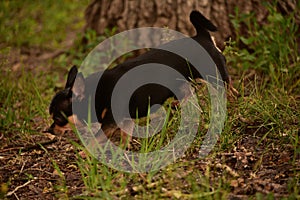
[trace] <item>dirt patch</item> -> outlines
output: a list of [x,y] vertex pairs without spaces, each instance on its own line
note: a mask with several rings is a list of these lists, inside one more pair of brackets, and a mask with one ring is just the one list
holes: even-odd
[[[29,199],[44,199],[63,198],[64,195],[72,196],[82,194],[85,188],[81,175],[76,162],[78,158],[74,146],[70,143],[71,141],[80,142],[72,132],[68,132],[61,136],[56,136],[46,133],[35,135],[29,135],[27,142],[20,140],[18,133],[12,134],[7,138],[8,135],[1,135],[0,162],[0,182],[5,183],[9,182],[10,184],[8,189],[10,198]],[[231,191],[227,198],[232,199],[245,199],[258,193],[266,194],[273,193],[274,198],[280,198],[288,196],[289,192],[289,183],[295,180],[295,176],[299,176],[300,164],[298,154],[294,165],[292,161],[295,158],[293,146],[289,144],[283,144],[277,139],[261,139],[263,131],[257,135],[250,134],[253,130],[248,129],[247,134],[243,135],[242,139],[236,142],[232,150],[225,152],[217,153],[215,157],[210,157],[202,161],[193,162],[194,168],[199,169],[204,173],[207,167],[211,168],[210,178],[212,182],[217,180],[221,177],[226,177]],[[127,195],[131,195],[130,188]],[[132,185],[133,189],[137,186]],[[53,166],[57,165],[58,169]]]
[[[59,190],[55,190],[54,188],[68,188],[67,194],[73,194],[70,196],[81,193],[83,188],[83,184],[80,173],[77,167],[76,160],[76,153],[74,147],[69,141],[75,141],[79,142],[73,133],[67,133],[62,136],[56,136],[48,134],[30,135],[27,142],[23,140],[19,140],[18,133],[14,135],[12,133],[9,140],[4,136],[2,134],[0,154],[0,183],[10,183],[9,190],[10,197],[25,199],[53,199],[53,197],[59,197]],[[58,169],[54,168],[57,163]]]
[[300,163],[298,154],[297,162],[293,164],[294,150],[293,146],[288,144],[283,145],[277,140],[266,139],[262,141],[261,136],[245,135],[242,139],[236,143],[234,148],[230,152],[218,154],[216,162],[217,162],[216,167],[219,168],[220,164],[222,169],[232,176],[230,183],[233,192],[230,196],[245,197],[258,193],[266,194],[273,193],[274,197],[286,197],[289,193],[289,183],[293,181],[297,172],[299,177],[299,169]]

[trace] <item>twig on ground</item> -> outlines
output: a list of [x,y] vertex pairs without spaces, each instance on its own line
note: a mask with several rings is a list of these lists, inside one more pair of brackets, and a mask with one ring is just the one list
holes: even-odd
[[7,193],[6,196],[8,197],[17,192],[17,190],[21,189],[21,188],[25,187],[31,183],[32,182],[36,180],[38,178],[34,177],[34,179],[28,181],[22,185],[18,186],[12,191]]
[[239,177],[239,174],[234,170],[228,166],[229,165],[217,163],[216,166],[217,168],[222,169],[223,169],[227,172],[232,176],[235,177]]
[[0,150],[0,153],[3,153],[4,152],[17,150],[28,151],[34,149],[40,148],[41,145],[44,146],[51,144],[52,144],[58,141],[56,138],[55,139],[48,141],[43,142],[34,144],[35,145],[16,147],[8,148]]

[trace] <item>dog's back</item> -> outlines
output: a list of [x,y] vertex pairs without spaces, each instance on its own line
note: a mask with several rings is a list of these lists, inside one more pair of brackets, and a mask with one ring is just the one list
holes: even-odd
[[[177,71],[188,80],[191,78],[202,78],[199,72],[196,68],[201,66],[192,66],[190,63],[188,64],[186,59],[168,50],[171,49],[186,49],[187,52],[199,60],[199,63],[203,62],[198,52],[191,51],[187,45],[191,42],[191,38],[183,38],[184,39],[175,40],[160,46],[145,53],[135,58],[129,60],[116,66],[115,68],[108,70],[103,74],[98,86],[96,98],[96,102],[102,102],[96,104],[96,109],[98,118],[101,122],[106,119],[102,119],[102,110],[108,108],[110,111],[111,96],[115,85],[122,76],[130,70],[136,67],[146,64],[150,64],[152,72],[144,76],[160,76],[159,68],[157,64],[160,64],[168,66]],[[224,81],[228,81],[228,75],[225,63],[225,57],[218,50],[215,46],[213,41],[208,31],[217,31],[216,27],[198,11],[192,11],[190,15],[190,20],[194,26],[197,32],[196,36],[192,37],[192,39],[201,45],[209,54],[217,66]],[[174,93],[162,86],[154,84],[147,85],[139,88],[136,92],[132,94],[129,107],[131,117],[136,118],[136,112],[138,109],[138,116],[142,117],[147,114],[148,106],[151,106],[155,104],[161,104],[169,97],[174,96]],[[166,76],[162,79],[170,79],[168,80],[174,87],[172,88],[179,88],[183,82],[179,82],[177,77]],[[108,112],[107,117],[113,115]],[[120,100],[120,104],[122,104],[123,100]],[[124,110],[128,109],[127,106]]]

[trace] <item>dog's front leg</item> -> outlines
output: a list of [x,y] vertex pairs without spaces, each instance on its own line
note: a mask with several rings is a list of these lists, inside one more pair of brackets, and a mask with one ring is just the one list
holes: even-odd
[[104,123],[101,128],[103,132],[96,137],[98,143],[103,143],[108,139],[112,140],[112,141],[116,142],[115,138],[120,138],[121,142],[121,146],[122,146],[125,148],[130,148],[130,143],[132,140],[132,135],[134,127],[134,123],[132,119],[125,119],[119,124],[119,128],[115,123],[107,123],[109,124]]
[[129,150],[131,146],[130,144],[132,140],[132,136],[134,129],[135,124],[133,120],[131,119],[125,119],[121,122],[120,133],[122,144],[125,148],[126,145]]

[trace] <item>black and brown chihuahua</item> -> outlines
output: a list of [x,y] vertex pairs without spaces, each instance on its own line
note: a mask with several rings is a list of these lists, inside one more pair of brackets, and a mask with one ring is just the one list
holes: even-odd
[[[48,130],[51,132],[63,131],[70,128],[68,124],[77,121],[81,122],[87,120],[89,105],[95,111],[91,113],[91,122],[99,122],[104,133],[109,137],[118,129],[116,121],[113,116],[111,105],[112,93],[118,81],[128,71],[141,65],[148,64],[152,71],[146,76],[157,76],[161,73],[156,70],[156,63],[166,65],[175,70],[188,80],[200,78],[204,79],[196,68],[184,58],[162,48],[158,49],[154,48],[137,57],[129,60],[103,72],[97,72],[85,78],[78,71],[75,66],[70,69],[64,90],[57,93],[51,102],[49,110],[54,122]],[[169,97],[173,97],[179,100],[184,98],[184,94],[178,96],[168,88],[158,84],[150,83],[138,88],[132,95],[128,105],[124,108],[119,109],[118,115],[122,118],[124,109],[129,110],[130,116],[133,119],[147,116],[149,105],[163,104]],[[191,39],[199,44],[206,50],[217,68],[223,81],[231,85],[230,78],[226,66],[225,58],[218,48],[217,48],[208,31],[217,31],[216,27],[198,11],[192,11],[190,15],[190,20],[196,30],[196,36],[187,39]],[[163,78],[169,83],[179,90],[183,83],[176,77],[169,76]],[[187,48],[186,52],[189,52],[188,46],[182,46],[186,44],[184,38],[166,43],[176,46],[182,50]],[[121,138],[127,137],[125,132],[120,130]],[[198,52],[191,52],[195,55],[194,57],[201,59],[201,56],[197,55]]]

